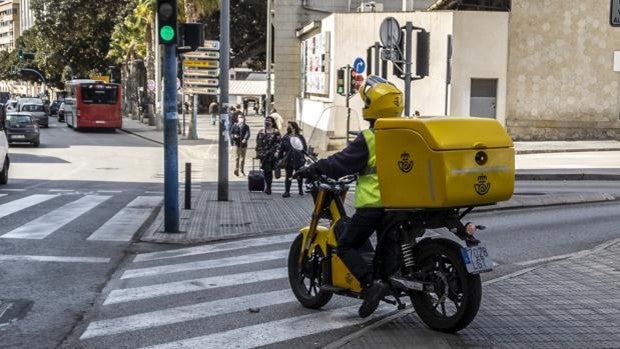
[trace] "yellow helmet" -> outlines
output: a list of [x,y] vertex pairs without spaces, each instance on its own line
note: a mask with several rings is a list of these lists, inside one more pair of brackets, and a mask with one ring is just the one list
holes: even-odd
[[365,104],[362,114],[365,120],[373,120],[381,118],[396,117],[401,117],[403,109],[403,94],[395,85],[380,76],[369,75],[364,84],[359,91],[360,96]]

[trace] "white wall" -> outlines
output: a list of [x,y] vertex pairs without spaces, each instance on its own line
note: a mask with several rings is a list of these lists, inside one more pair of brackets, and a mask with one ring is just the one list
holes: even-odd
[[[408,20],[415,26],[425,28],[430,34],[430,57],[429,76],[423,79],[414,81],[411,86],[411,113],[418,109],[425,116],[445,115],[447,38],[450,33],[453,37],[453,55],[451,95],[449,115],[469,115],[470,78],[498,78],[498,120],[503,123],[505,119],[506,91],[508,14],[496,12],[462,12],[438,11],[433,12],[363,13],[336,13],[324,19],[321,24],[321,31],[331,31],[330,95],[326,98],[311,97],[298,100],[297,119],[307,124],[316,123],[316,114],[329,108],[334,121],[319,123],[319,127],[334,127],[338,129],[345,127],[344,120],[346,120],[345,98],[335,93],[337,68],[352,64],[356,57],[366,58],[366,49],[379,39],[379,28],[383,19],[392,15],[403,27]],[[350,101],[354,116],[361,115],[363,103],[357,94]],[[388,66],[388,79],[404,91],[404,81],[392,75],[392,67],[391,62]],[[343,133],[336,129],[335,135]],[[331,108],[338,105],[342,108]],[[335,129],[324,129],[329,132]]]
[[469,115],[470,108],[471,84],[471,78],[498,79],[496,117],[498,121],[505,125],[506,115],[506,93],[508,62],[508,30],[509,12],[500,12],[458,11],[454,17],[453,52],[453,68],[451,92],[451,102],[450,115]]

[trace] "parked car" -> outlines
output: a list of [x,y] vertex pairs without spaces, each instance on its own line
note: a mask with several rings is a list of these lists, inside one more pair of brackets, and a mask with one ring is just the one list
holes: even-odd
[[49,127],[49,120],[44,107],[42,104],[22,104],[20,112],[26,112],[31,114],[33,118],[40,126],[45,127]]
[[8,151],[8,145],[7,136],[4,131],[4,123],[0,123],[0,185],[7,184],[8,180],[8,176],[10,161]]
[[33,146],[38,147],[40,143],[40,133],[38,123],[33,118],[31,114],[27,112],[12,112],[7,114],[7,118],[5,124],[5,128],[9,143],[31,143]]
[[5,111],[7,112],[11,111],[15,111],[17,107],[17,101],[15,100],[8,100],[5,104]]
[[65,122],[65,104],[66,103],[62,102],[59,107],[58,112],[58,121],[61,122]]
[[61,102],[58,100],[56,100],[51,103],[49,107],[50,114],[51,116],[56,115],[58,114],[59,106],[60,108]]

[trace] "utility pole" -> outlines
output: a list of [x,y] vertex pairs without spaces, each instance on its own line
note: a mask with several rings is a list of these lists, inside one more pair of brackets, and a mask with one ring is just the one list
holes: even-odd
[[228,201],[228,165],[229,117],[229,61],[230,39],[229,33],[230,5],[229,0],[221,0],[220,21],[220,110],[218,160],[218,201]]
[[266,33],[267,37],[266,67],[267,73],[267,85],[266,98],[264,107],[265,113],[264,117],[270,116],[271,94],[271,66],[273,45],[272,34],[272,18],[271,14],[272,4],[272,0],[267,0],[267,29]]

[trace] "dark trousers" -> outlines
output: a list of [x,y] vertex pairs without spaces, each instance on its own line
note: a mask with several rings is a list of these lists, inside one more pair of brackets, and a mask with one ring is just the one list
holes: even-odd
[[382,223],[386,211],[382,208],[361,208],[356,210],[355,214],[352,216],[348,226],[344,233],[339,239],[337,251],[338,255],[356,278],[358,279],[363,286],[372,283],[373,279],[373,265],[367,265],[361,256],[360,250],[366,243],[376,229],[378,236],[378,241],[382,241]]
[[[286,166],[285,169],[285,193],[290,193],[290,190],[292,182],[292,178],[293,174],[297,169],[295,169],[291,166]],[[303,192],[303,180],[300,178],[297,179],[299,191],[300,194],[304,193]]]
[[269,160],[262,161],[261,164],[261,168],[263,169],[266,186],[266,190],[272,191],[271,190],[271,189],[273,178],[274,162],[276,162],[272,159],[267,159]]

